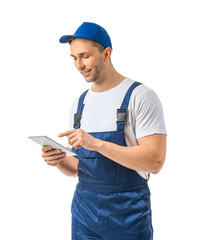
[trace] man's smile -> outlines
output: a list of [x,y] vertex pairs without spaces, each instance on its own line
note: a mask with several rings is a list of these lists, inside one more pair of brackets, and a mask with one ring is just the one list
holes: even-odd
[[89,75],[91,71],[91,68],[90,70],[82,71],[81,70],[81,74],[85,77],[89,76]]

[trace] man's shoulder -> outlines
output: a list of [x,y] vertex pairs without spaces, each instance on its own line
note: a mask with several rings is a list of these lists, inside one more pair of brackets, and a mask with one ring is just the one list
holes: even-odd
[[[143,83],[141,82],[142,84],[136,87],[133,92],[130,99],[130,107],[133,109],[140,109],[144,108],[144,109],[150,105],[155,106],[153,105],[157,105],[160,106],[161,104],[158,96],[155,91]],[[132,80],[131,81],[132,84],[132,81],[134,82],[136,82]]]
[[[154,92],[150,87],[146,86],[143,82],[138,81],[136,81],[141,83],[141,84],[135,88],[132,94],[132,99],[139,98],[140,98],[148,94],[149,93],[154,93]],[[134,82],[137,82],[133,80],[128,78],[127,84],[129,88]]]

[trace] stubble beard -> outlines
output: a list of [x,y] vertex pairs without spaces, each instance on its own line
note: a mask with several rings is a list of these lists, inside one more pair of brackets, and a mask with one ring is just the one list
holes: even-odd
[[94,67],[94,73],[92,77],[88,82],[96,82],[100,80],[101,80],[103,71],[105,67],[103,60],[100,60],[99,64],[98,65]]

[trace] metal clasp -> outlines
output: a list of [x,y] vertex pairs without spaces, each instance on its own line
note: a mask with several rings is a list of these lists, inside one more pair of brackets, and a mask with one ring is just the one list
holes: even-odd
[[117,122],[124,122],[126,125],[127,121],[127,111],[128,113],[127,109],[117,109]]
[[81,118],[82,114],[80,111],[79,113],[75,113],[74,116],[74,126],[73,124],[74,129],[78,124],[79,129],[81,124]]

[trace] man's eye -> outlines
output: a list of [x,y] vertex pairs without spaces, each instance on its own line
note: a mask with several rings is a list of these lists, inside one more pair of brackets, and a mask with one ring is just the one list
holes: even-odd
[[87,58],[86,59],[90,57],[88,55],[84,55],[83,58]]

